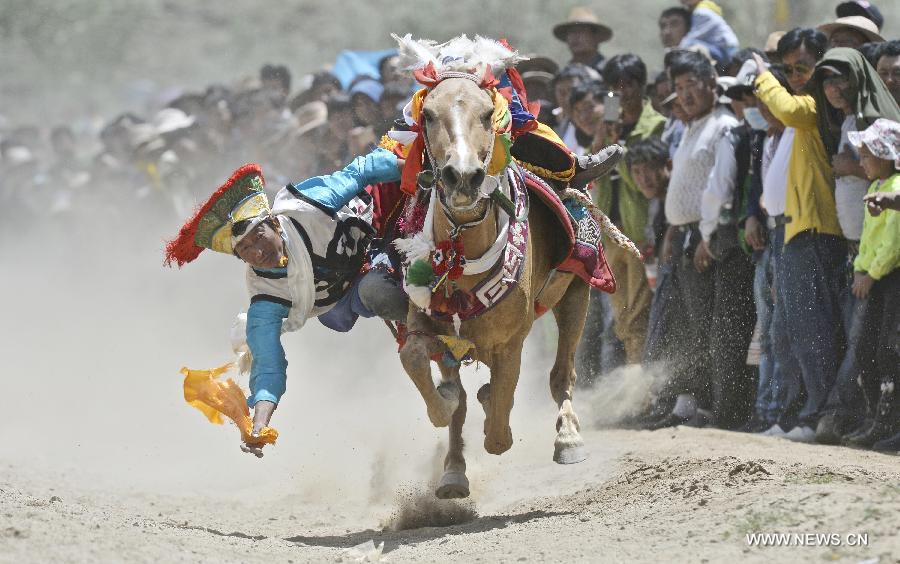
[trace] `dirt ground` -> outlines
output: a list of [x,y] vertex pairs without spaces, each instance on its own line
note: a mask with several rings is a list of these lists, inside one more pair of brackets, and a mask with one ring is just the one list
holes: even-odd
[[[370,540],[384,544],[383,559],[392,562],[480,562],[555,561],[604,562],[797,562],[801,561],[900,562],[900,461],[894,457],[844,449],[792,444],[783,440],[684,428],[657,432],[595,431],[586,434],[593,456],[585,463],[564,468],[550,462],[550,451],[517,457],[508,464],[498,464],[495,473],[473,472],[473,503],[431,502],[428,492],[402,491],[390,502],[319,492],[318,500],[296,490],[294,483],[274,486],[258,497],[245,490],[229,496],[100,489],[71,476],[34,473],[7,460],[0,483],[0,560],[11,562],[132,561],[318,562],[348,560],[346,549]],[[831,533],[868,535],[868,547],[749,547],[746,534],[755,533]],[[466,523],[391,531],[402,509],[407,510],[410,526],[453,515]]]

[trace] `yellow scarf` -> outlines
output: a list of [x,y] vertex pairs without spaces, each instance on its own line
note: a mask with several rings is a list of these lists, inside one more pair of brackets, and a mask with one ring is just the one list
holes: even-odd
[[702,0],[694,6],[694,11],[698,8],[705,8],[710,10],[714,12],[720,16],[723,16],[723,12],[721,7],[712,0]]

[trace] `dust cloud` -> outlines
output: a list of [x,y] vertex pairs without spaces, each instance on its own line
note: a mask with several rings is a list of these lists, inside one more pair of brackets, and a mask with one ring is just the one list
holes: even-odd
[[[287,495],[303,504],[344,502],[346,512],[375,523],[396,514],[392,528],[475,518],[474,503],[450,510],[428,503],[445,454],[446,429],[434,429],[429,422],[421,399],[401,367],[393,339],[379,320],[361,320],[349,334],[332,333],[313,319],[300,331],[283,336],[288,359],[288,390],[272,421],[280,433],[279,442],[260,460],[239,451],[239,433],[232,425],[214,426],[182,400],[180,367],[207,368],[232,360],[228,336],[233,317],[247,305],[241,262],[209,251],[181,270],[162,267],[162,246],[181,224],[177,217],[134,209],[115,215],[42,220],[21,235],[8,231],[0,248],[0,293],[6,297],[0,336],[6,366],[2,374],[4,418],[0,428],[0,458],[19,468],[108,492],[182,495],[206,499],[277,499]],[[549,395],[548,375],[552,357],[541,342],[528,344],[512,419],[515,447],[501,458],[483,452],[483,413],[473,394],[490,376],[485,366],[466,368],[463,378],[471,404],[464,434],[473,498],[488,507],[505,504],[525,493],[495,487],[506,465],[536,461],[550,466],[556,409]],[[246,387],[246,381],[233,372],[230,376]]]
[[632,364],[619,367],[598,379],[594,386],[589,389],[583,390],[576,396],[580,403],[588,406],[582,418],[582,423],[594,428],[609,428],[646,412],[651,406],[650,401],[667,380],[669,374],[663,363],[643,365]]

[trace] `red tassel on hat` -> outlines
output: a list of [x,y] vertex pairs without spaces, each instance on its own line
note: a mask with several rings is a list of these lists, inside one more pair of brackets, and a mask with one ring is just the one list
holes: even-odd
[[196,259],[205,248],[195,244],[195,238],[201,219],[208,213],[219,198],[228,191],[237,180],[249,174],[257,175],[264,180],[260,165],[253,163],[248,163],[237,169],[223,185],[195,212],[194,216],[183,225],[177,237],[166,243],[164,265],[171,267],[173,262],[180,267]]

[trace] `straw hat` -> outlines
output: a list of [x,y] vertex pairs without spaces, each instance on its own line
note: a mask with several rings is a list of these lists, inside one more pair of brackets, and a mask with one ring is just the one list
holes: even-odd
[[516,70],[524,77],[526,73],[537,72],[545,73],[550,75],[554,75],[559,71],[559,67],[557,63],[548,57],[537,55],[529,55],[527,59],[520,62],[516,66]]
[[868,42],[883,42],[886,40],[879,34],[877,25],[871,20],[862,16],[850,16],[838,18],[833,22],[818,26],[818,30],[822,31],[826,36],[831,37],[832,33],[843,28],[848,28],[860,32],[867,38]]
[[773,53],[777,53],[778,44],[780,40],[787,33],[784,31],[776,31],[769,34],[765,44],[764,51],[767,54]]
[[569,31],[576,27],[581,26],[587,27],[593,30],[599,37],[601,43],[610,40],[613,35],[613,31],[608,27],[600,23],[598,17],[590,8],[578,6],[573,8],[570,12],[567,20],[556,25],[553,29],[554,36],[564,42]]
[[294,113],[294,117],[298,125],[293,134],[298,137],[323,125],[327,124],[328,113],[326,104],[321,101],[313,101],[299,107]]

